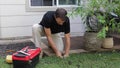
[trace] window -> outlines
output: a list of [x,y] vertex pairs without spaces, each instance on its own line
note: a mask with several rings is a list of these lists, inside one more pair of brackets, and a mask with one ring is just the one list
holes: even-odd
[[59,5],[77,5],[77,0],[59,0]]
[[31,6],[52,6],[52,0],[29,0],[31,1],[30,4],[31,2]]
[[79,0],[30,0],[31,6],[54,6],[67,5],[77,5],[77,1]]
[[67,9],[70,9],[71,7],[75,7],[79,4],[77,3],[81,0],[26,0],[26,5],[27,11],[41,11],[54,10],[58,7],[63,7]]

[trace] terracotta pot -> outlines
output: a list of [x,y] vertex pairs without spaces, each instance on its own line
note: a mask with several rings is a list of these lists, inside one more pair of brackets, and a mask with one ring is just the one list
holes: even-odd
[[113,43],[113,38],[105,38],[103,42],[103,43],[102,47],[105,48],[113,48],[114,42]]

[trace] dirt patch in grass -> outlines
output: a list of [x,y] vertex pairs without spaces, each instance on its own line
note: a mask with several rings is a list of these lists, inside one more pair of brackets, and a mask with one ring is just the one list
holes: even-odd
[[25,41],[27,42],[22,42],[14,43],[4,44],[0,44],[0,57],[5,57],[6,55],[10,55],[17,51],[18,51],[27,46],[31,47],[29,48],[34,48],[35,47],[34,43],[33,43],[30,41]]

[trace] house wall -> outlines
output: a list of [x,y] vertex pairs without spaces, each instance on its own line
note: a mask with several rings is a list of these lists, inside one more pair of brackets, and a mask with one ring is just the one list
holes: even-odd
[[1,7],[0,9],[0,37],[1,35]]
[[[28,12],[26,11],[25,2],[27,1],[23,0],[0,0],[0,38],[11,37],[26,36],[31,36],[32,34],[32,25],[36,23],[39,23],[43,16],[43,14],[46,12]],[[71,24],[70,22],[71,26],[71,35],[74,36],[82,36],[84,32],[85,31],[84,26],[81,22],[80,18],[79,17],[73,18],[72,17],[70,18]]]

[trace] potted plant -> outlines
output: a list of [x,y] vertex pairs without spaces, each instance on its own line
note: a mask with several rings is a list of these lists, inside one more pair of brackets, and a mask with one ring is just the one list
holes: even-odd
[[[113,31],[114,27],[113,25],[115,25],[114,22],[114,18],[109,19],[109,14],[105,13],[102,15],[98,15],[97,18],[102,25],[102,27],[100,31],[99,31],[97,36],[99,37],[97,38],[103,38],[102,47],[105,48],[112,48],[113,46],[113,37],[110,36],[111,29],[110,31],[111,27]],[[104,14],[105,14],[105,15],[104,16]]]
[[[104,38],[103,41],[102,47],[105,48],[112,48],[114,44],[113,38],[111,34],[111,33],[115,32],[119,33],[120,27],[120,16],[119,18],[120,13],[117,12],[120,12],[120,8],[119,10],[120,6],[119,3],[120,5],[120,1],[118,0],[110,0],[110,2],[108,2],[108,4],[109,6],[104,7],[106,8],[106,12],[103,13],[103,15],[99,15],[97,16],[100,23],[101,22],[102,22],[102,26],[103,26],[102,30],[98,33],[98,37],[102,37]],[[103,33],[103,36],[102,35]]]
[[111,0],[87,0],[86,4],[82,5],[84,4],[79,4],[79,7],[75,8],[72,12],[71,15],[76,16],[76,15],[80,15],[82,18],[84,24],[86,24],[87,30],[85,33],[85,48],[89,50],[98,50],[100,49],[103,42],[103,38],[104,39],[108,36],[111,29],[114,30],[114,24],[115,26],[114,22],[115,22],[114,18],[109,18],[110,13],[118,8],[118,4],[117,4]]

